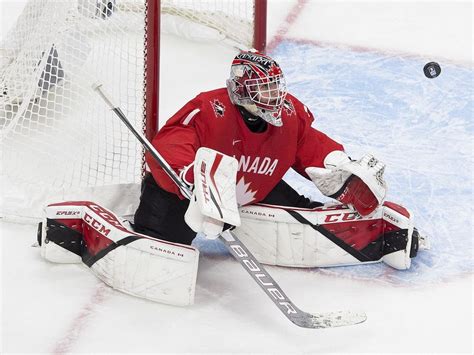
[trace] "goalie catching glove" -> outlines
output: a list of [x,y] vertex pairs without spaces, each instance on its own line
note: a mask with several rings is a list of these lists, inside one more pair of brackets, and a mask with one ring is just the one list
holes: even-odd
[[385,199],[387,187],[383,177],[385,164],[381,162],[371,155],[367,154],[357,161],[352,160],[342,151],[333,151],[325,157],[324,164],[325,168],[310,167],[305,170],[313,182],[322,193],[327,196],[336,199],[342,203],[351,206],[359,213],[364,216],[371,214]]
[[185,220],[189,227],[197,233],[204,233],[206,237],[211,239],[216,238],[223,231],[225,226],[240,226],[240,216],[238,210],[236,195],[236,180],[238,163],[236,159],[211,149],[202,147],[197,151],[193,167],[194,179],[194,188],[192,197],[188,208],[185,215]]

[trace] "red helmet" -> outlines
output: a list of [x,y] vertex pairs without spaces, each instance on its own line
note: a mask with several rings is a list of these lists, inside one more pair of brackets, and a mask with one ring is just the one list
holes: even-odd
[[251,113],[263,119],[267,122],[275,126],[282,126],[281,114],[285,98],[287,93],[285,80],[280,66],[271,58],[262,54],[255,52],[240,52],[234,59],[232,63],[230,77],[227,81],[227,87],[230,98],[233,103],[244,107]]

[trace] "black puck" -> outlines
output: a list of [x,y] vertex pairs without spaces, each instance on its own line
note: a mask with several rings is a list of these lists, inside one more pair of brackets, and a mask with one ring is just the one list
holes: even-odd
[[441,71],[441,68],[439,64],[435,62],[430,62],[426,64],[425,65],[423,69],[425,76],[430,79],[435,78],[440,75]]

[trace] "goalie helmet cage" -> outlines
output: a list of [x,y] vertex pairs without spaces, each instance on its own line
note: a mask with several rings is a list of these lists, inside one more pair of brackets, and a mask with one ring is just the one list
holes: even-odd
[[42,217],[42,210],[49,203],[68,200],[93,200],[108,207],[119,214],[132,213],[138,200],[139,188],[143,171],[143,151],[141,146],[90,88],[93,83],[99,81],[113,94],[134,125],[145,132],[148,138],[153,137],[158,128],[160,33],[164,15],[190,24],[213,29],[238,47],[265,50],[267,0],[29,0],[14,26],[6,35],[0,45],[0,141],[2,161],[0,175],[2,187],[0,206],[0,217],[34,221]]

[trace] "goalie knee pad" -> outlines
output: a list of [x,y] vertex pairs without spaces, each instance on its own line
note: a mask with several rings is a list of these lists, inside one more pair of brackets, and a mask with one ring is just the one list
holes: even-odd
[[82,262],[88,266],[97,277],[113,288],[135,296],[159,302],[176,305],[188,305],[193,304],[198,265],[199,251],[193,247],[152,238],[135,232],[109,211],[91,202],[78,201],[49,205],[46,209],[47,218],[40,226],[38,237],[41,247],[41,255],[49,261],[63,263]]
[[363,217],[353,210],[343,205],[328,205],[312,209],[294,209],[265,205],[246,206],[240,209],[242,225],[233,231],[257,258],[262,263],[273,265],[300,267],[318,267],[352,265],[382,261],[397,269],[406,269],[410,267],[410,257],[416,256],[416,245],[417,234],[413,227],[413,219],[410,213],[402,207],[392,203],[386,203],[370,216]]

